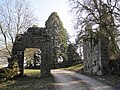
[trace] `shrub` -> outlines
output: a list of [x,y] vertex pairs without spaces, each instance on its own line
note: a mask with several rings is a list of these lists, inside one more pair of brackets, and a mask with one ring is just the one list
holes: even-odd
[[7,67],[5,68],[0,69],[0,81],[4,81],[10,79],[19,74],[18,71],[19,73],[19,69],[17,68],[12,69]]

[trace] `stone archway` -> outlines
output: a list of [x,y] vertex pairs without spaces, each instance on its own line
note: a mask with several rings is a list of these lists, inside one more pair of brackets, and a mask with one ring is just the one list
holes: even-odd
[[24,66],[23,68],[24,60],[24,52],[25,48],[40,48],[41,50],[41,76],[46,76],[50,75],[50,68],[51,54],[50,56],[51,48],[51,39],[49,34],[46,28],[44,28],[32,27],[28,29],[26,33],[17,35],[16,40],[15,38],[15,43],[13,44],[12,55],[10,60],[9,58],[9,67],[13,66],[15,61],[16,63],[17,61],[18,65],[20,74],[20,76],[23,76],[23,72]]

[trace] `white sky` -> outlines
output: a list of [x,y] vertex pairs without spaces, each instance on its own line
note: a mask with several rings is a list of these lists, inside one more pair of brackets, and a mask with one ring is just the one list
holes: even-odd
[[[39,25],[40,27],[44,27],[45,26],[45,22],[48,18],[52,12],[57,12],[60,18],[63,23],[65,29],[67,29],[67,30],[70,35],[70,36],[74,36],[75,33],[74,33],[72,21],[72,17],[70,13],[70,9],[72,8],[70,8],[68,0],[31,0],[31,5],[33,8],[36,15],[40,21],[39,20]],[[73,38],[69,40],[71,40],[73,43],[74,39],[75,38]]]

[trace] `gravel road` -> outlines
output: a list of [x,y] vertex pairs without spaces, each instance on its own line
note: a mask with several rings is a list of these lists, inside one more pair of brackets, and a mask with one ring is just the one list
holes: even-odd
[[114,90],[111,86],[104,84],[99,81],[84,75],[76,73],[77,72],[63,70],[59,69],[55,70],[52,70],[52,74],[54,75],[55,79],[55,84],[54,82],[55,86],[55,90]]

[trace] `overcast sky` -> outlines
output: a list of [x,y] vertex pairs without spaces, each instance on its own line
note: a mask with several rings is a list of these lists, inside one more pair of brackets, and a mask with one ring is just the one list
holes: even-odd
[[[57,12],[60,18],[63,23],[65,29],[67,29],[68,33],[72,36],[74,36],[74,32],[73,28],[72,17],[70,13],[70,9],[71,9],[69,5],[68,0],[31,0],[31,6],[32,6],[34,10],[36,15],[40,21],[39,20],[39,25],[40,27],[44,27],[45,26],[45,22],[48,18],[52,12]],[[72,40],[73,42],[73,39]]]

